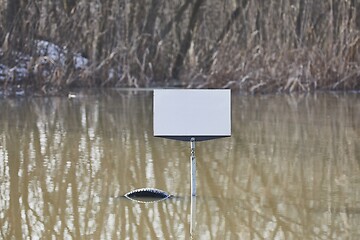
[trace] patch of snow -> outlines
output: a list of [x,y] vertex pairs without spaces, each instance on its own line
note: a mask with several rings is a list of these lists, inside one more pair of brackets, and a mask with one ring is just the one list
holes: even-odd
[[29,73],[27,68],[22,66],[16,66],[10,69],[11,76],[13,76],[15,80],[15,81],[19,81],[27,77],[28,77]]
[[[10,80],[11,81],[19,81],[27,77],[28,77],[28,72],[27,67],[28,63],[30,60],[30,56],[24,54],[19,52],[14,52],[14,55],[16,55],[15,64],[15,66],[11,68],[9,66],[2,64],[0,64],[0,81]],[[1,53],[1,48],[0,51]]]
[[75,69],[81,69],[87,66],[88,62],[89,62],[87,58],[83,57],[79,54],[75,54],[73,58],[75,67]]
[[21,53],[17,53],[16,52],[17,56],[15,61],[16,63],[15,67],[11,68],[10,71],[13,71],[14,75],[15,73],[15,78],[16,80],[20,80],[25,78],[28,77],[29,74],[28,69],[28,65],[31,59],[32,58],[28,55]]
[[[35,52],[41,56],[45,56],[49,57],[52,61],[57,62],[58,62],[63,66],[65,65],[66,57],[66,56],[68,52],[66,48],[65,47],[61,47],[53,43],[47,41],[41,40],[36,40],[36,47],[37,51]],[[75,53],[73,56],[73,60],[75,69],[81,69],[85,67],[88,63],[89,62],[87,58],[83,57],[79,53]]]
[[110,68],[108,72],[108,79],[112,79],[112,80],[116,79],[120,79],[121,78],[123,74],[121,66],[119,66],[115,68]]
[[36,47],[36,53],[40,55],[41,56],[46,56],[50,58],[50,59],[54,61],[59,62],[63,65],[65,64],[65,56],[66,52],[64,48],[62,48],[55,44],[47,41],[41,40],[37,40],[35,41]]
[[15,95],[18,96],[24,96],[25,95],[25,91],[23,89],[19,89],[15,91]]
[[109,69],[108,75],[108,79],[113,79],[115,77],[116,73],[114,68],[110,68],[112,69]]
[[[42,71],[45,76],[50,76],[53,70],[55,65],[65,68],[66,56],[68,53],[67,49],[50,42],[42,40],[36,40],[35,43],[36,51],[35,51],[38,56],[40,56],[36,61],[38,66],[44,66],[50,64],[50,68],[48,67],[43,67]],[[8,66],[0,63],[0,82],[3,82],[7,80],[13,82],[17,82],[25,79],[29,76],[29,72],[28,68],[31,61],[32,57],[26,54],[19,52],[14,51],[11,55],[15,58],[15,62],[14,66]],[[76,70],[83,69],[88,65],[89,61],[87,58],[83,57],[78,53],[76,53],[71,55],[73,59],[74,67]],[[0,57],[4,53],[0,47]]]
[[24,68],[20,66],[16,66],[12,68],[7,67],[6,65],[0,64],[0,81],[3,81],[8,80],[13,82],[14,81],[20,81],[25,78],[28,77],[28,72],[27,68]]
[[0,64],[0,82],[3,81],[5,81],[8,69],[8,67],[2,64]]

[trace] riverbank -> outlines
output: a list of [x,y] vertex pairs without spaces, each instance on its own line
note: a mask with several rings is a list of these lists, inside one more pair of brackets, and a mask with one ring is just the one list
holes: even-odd
[[334,2],[329,0],[325,1],[266,1],[244,0],[240,1],[188,0],[181,3],[177,1],[147,1],[143,4],[133,1],[110,1],[102,3],[92,0],[67,1],[53,2],[46,0],[38,3],[20,4],[20,0],[8,1],[0,0],[0,11],[6,13],[0,16],[0,88],[3,95],[10,96],[64,94],[74,88],[106,88],[110,87],[142,88],[165,87],[194,88],[229,88],[254,94],[261,93],[281,93],[327,91],[360,91],[360,4],[355,1]]
[[[38,40],[34,42],[35,50],[32,55],[17,51],[11,52],[12,65],[6,65],[0,62],[0,96],[7,97],[18,96],[37,96],[66,95],[74,88],[150,88],[158,87],[171,88],[228,88],[253,94],[305,92],[324,91],[360,91],[360,67],[355,62],[346,66],[339,60],[336,64],[326,63],[318,51],[290,51],[286,53],[281,53],[279,57],[256,54],[250,59],[238,59],[239,63],[234,62],[207,75],[202,73],[185,75],[184,73],[179,80],[170,79],[142,81],[120,70],[124,67],[119,65],[118,69],[112,68],[103,69],[104,62],[97,65],[91,64],[89,60],[78,53],[69,53],[66,48],[44,40]],[[5,54],[0,47],[0,57],[4,59]],[[111,57],[106,61],[111,61]]]

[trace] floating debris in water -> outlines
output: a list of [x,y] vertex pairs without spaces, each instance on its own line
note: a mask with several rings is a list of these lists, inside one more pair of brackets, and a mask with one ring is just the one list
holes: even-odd
[[68,96],[69,99],[72,99],[77,97],[78,96],[74,93],[69,93]]
[[171,197],[171,195],[164,191],[158,189],[152,188],[140,188],[142,189],[137,189],[130,192],[124,195],[127,198],[134,201],[142,203],[148,203],[161,201]]

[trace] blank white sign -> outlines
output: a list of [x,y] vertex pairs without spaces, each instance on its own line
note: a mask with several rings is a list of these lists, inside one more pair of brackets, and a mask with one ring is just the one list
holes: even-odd
[[154,91],[153,106],[154,136],[174,139],[188,141],[193,137],[198,141],[231,136],[231,91],[227,89],[178,89],[160,89]]

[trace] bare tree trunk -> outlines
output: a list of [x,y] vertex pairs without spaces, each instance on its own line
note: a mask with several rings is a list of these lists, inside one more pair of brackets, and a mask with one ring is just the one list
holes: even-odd
[[349,22],[351,22],[354,17],[354,19],[356,29],[360,30],[360,2],[356,0],[351,0],[351,3],[350,8],[351,8],[349,12]]
[[259,1],[259,5],[257,22],[260,40],[260,43],[267,43],[268,36],[266,22],[266,17],[268,17],[268,10],[270,2],[266,1]]
[[161,4],[161,0],[152,0],[151,6],[148,12],[145,26],[144,27],[144,33],[150,35],[148,36],[152,36],[154,31],[156,19],[158,15],[158,12],[160,8]]
[[148,61],[151,62],[155,53],[156,45],[154,37],[154,32],[156,21],[161,4],[161,0],[152,0],[152,2],[149,10],[147,16],[146,22],[143,30],[144,36],[144,37],[142,45],[139,50],[138,55],[138,59],[142,59],[144,54],[147,54],[144,52],[148,52],[149,56],[149,57]]
[[165,26],[161,31],[160,34],[160,39],[163,40],[165,40],[164,39],[170,31],[171,30],[174,23],[180,22],[181,18],[182,18],[183,14],[186,10],[190,4],[193,0],[187,0],[179,9],[175,15]]
[[225,37],[228,32],[230,31],[231,27],[235,21],[240,15],[241,12],[244,7],[246,7],[247,1],[243,1],[243,5],[241,6],[237,6],[237,7],[232,13],[229,20],[227,22],[222,30],[213,47],[208,53],[205,58],[204,63],[204,72],[207,73],[210,69],[214,61],[213,55],[218,49],[221,43]]
[[298,43],[302,44],[303,36],[302,29],[302,25],[304,13],[305,0],[300,0],[299,3],[299,10],[296,21],[296,27],[295,31],[297,36],[297,41],[295,41],[295,46],[299,45],[298,44]]
[[5,23],[6,21],[5,29],[6,27],[7,37],[6,35],[7,46],[9,50],[14,48],[17,49],[23,45],[23,35],[21,32],[21,0],[8,0],[7,3],[6,16]]
[[101,18],[99,22],[99,31],[100,29],[96,52],[96,61],[100,62],[101,60],[107,56],[106,46],[110,39],[109,38],[109,19],[111,16],[111,14],[112,0],[102,0],[101,3]]
[[179,51],[176,57],[176,58],[172,71],[172,78],[177,79],[178,79],[180,71],[183,66],[185,57],[190,47],[193,35],[193,31],[196,25],[198,17],[198,14],[201,6],[204,2],[206,0],[197,0],[194,5],[189,22],[188,28],[184,38],[182,42],[181,43]]
[[134,30],[134,23],[136,7],[137,1],[131,1],[127,4],[129,4],[129,8],[128,13],[126,13],[127,18],[126,33],[126,37],[127,43],[131,43],[133,38]]
[[63,0],[63,7],[65,11],[67,14],[68,15],[72,15],[70,14],[74,11],[73,10],[76,6],[76,1],[74,0]]
[[6,28],[7,32],[11,32],[16,26],[18,22],[18,17],[21,9],[20,8],[21,4],[20,0],[9,0],[7,1],[6,18]]
[[332,39],[334,43],[337,41],[339,33],[339,1],[337,0],[332,0],[331,3],[332,22],[332,29],[333,39]]

